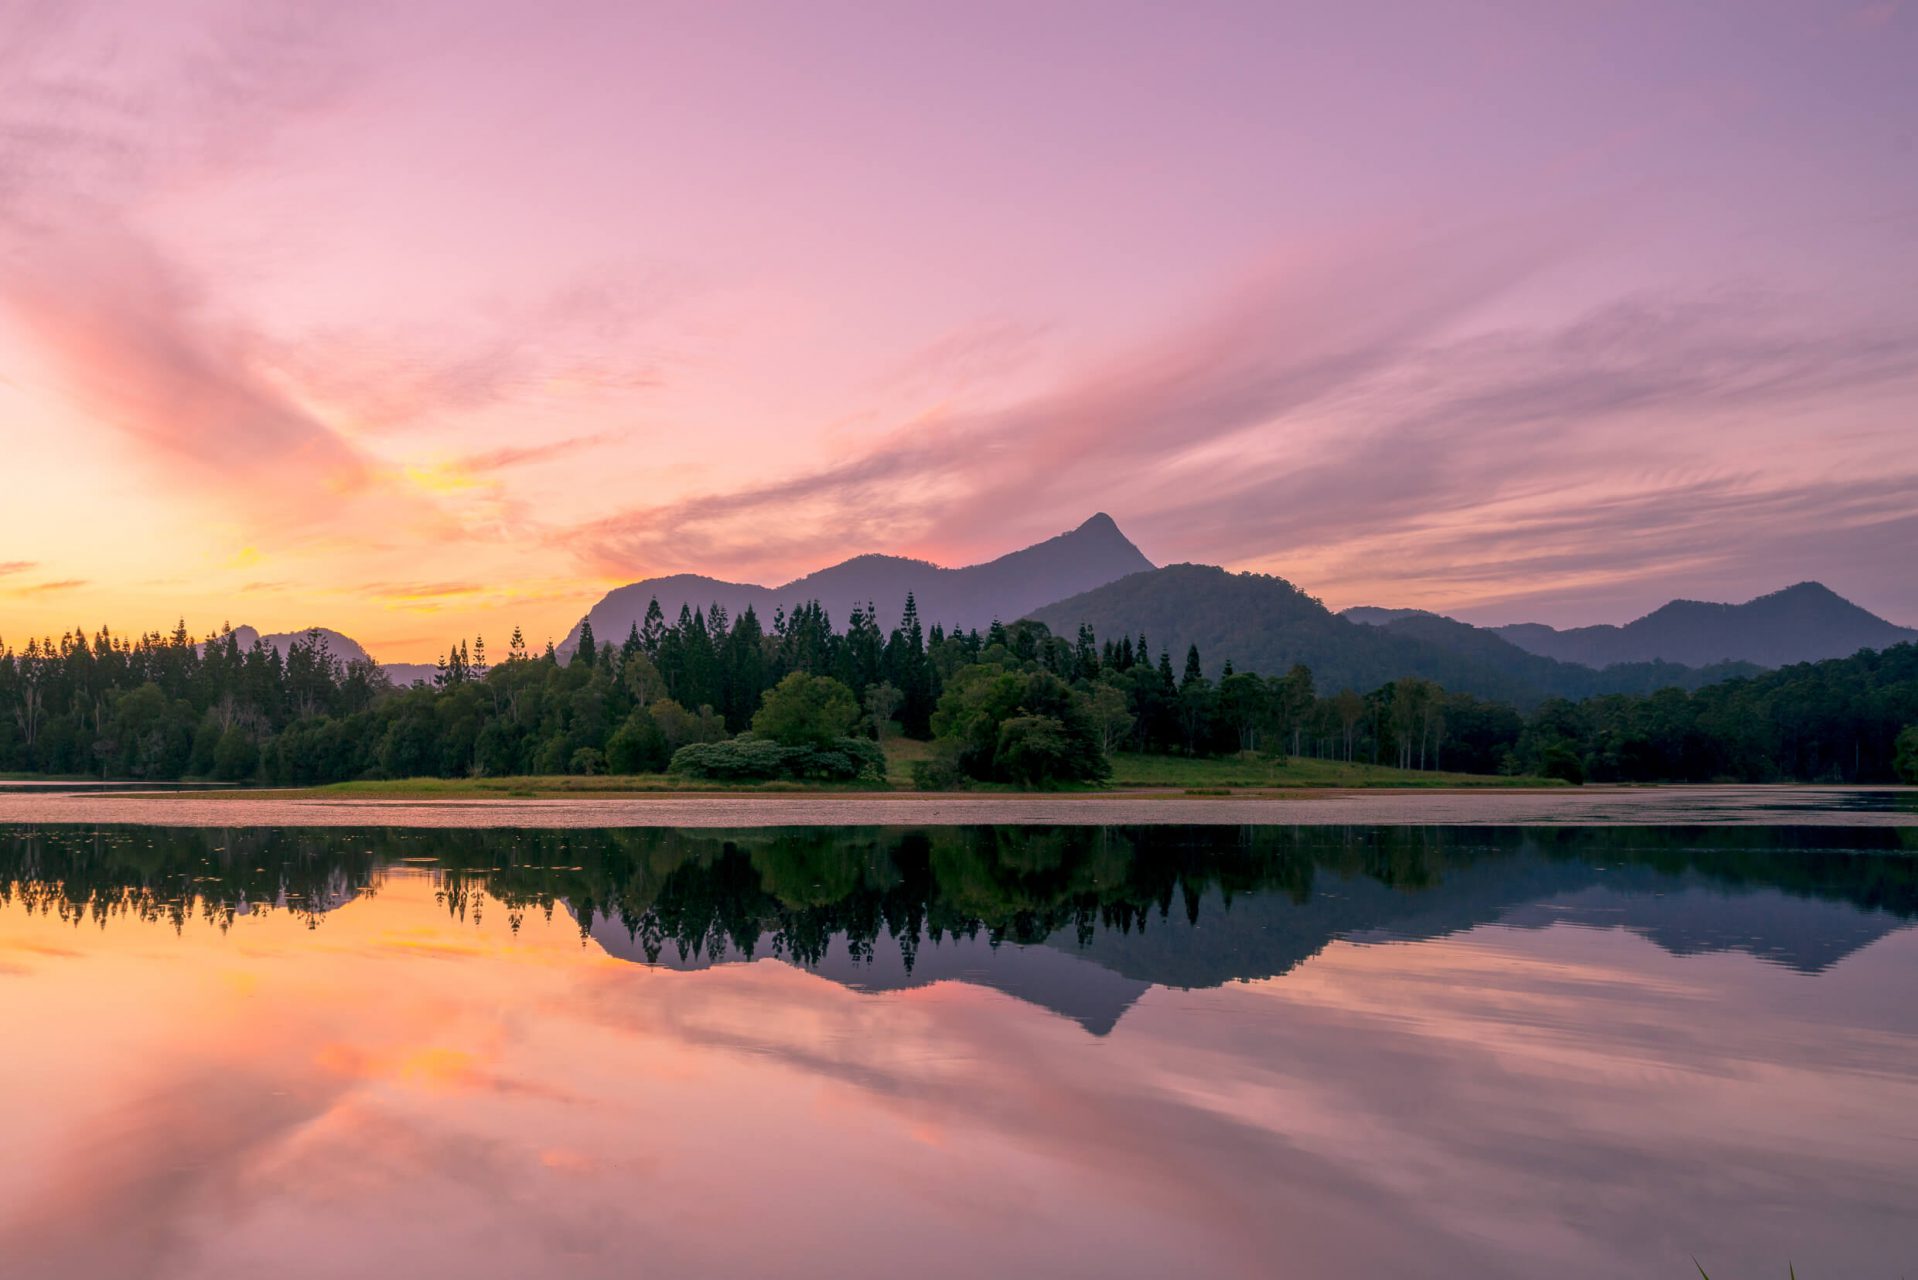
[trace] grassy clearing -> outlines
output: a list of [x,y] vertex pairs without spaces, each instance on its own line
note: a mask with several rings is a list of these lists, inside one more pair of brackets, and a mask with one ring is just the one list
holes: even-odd
[[1201,793],[1275,789],[1314,788],[1556,787],[1564,783],[1540,778],[1407,770],[1367,764],[1300,758],[1282,760],[1253,755],[1217,758],[1194,758],[1121,753],[1113,756],[1113,786],[1124,788],[1177,788]]
[[[704,782],[666,774],[618,776],[517,776],[448,779],[422,778],[353,781],[315,787],[273,790],[275,796],[396,799],[577,798],[683,794],[755,794],[911,791],[911,764],[931,753],[932,744],[896,738],[885,744],[888,767],[887,783],[880,785],[789,782]],[[1113,757],[1113,789],[1159,789],[1190,796],[1224,796],[1246,791],[1325,788],[1431,788],[1559,786],[1563,784],[1541,778],[1412,771],[1362,764],[1306,759],[1276,760],[1255,756],[1208,759],[1120,754]],[[977,788],[983,792],[1012,792],[1020,789],[998,783]],[[227,792],[197,791],[198,796],[260,794],[257,790]],[[1097,790],[1073,785],[1072,791]]]
[[[888,767],[886,784],[773,781],[755,783],[702,781],[663,773],[628,775],[541,775],[462,778],[412,778],[351,781],[310,787],[271,789],[276,797],[420,799],[526,798],[583,798],[639,795],[773,793],[856,793],[894,789],[911,790],[911,762],[925,757],[932,749],[929,743],[895,738],[884,745]],[[258,795],[258,789],[201,792],[196,796]]]
[[624,776],[586,776],[572,775],[360,780],[309,787],[193,792],[194,798],[271,795],[277,798],[471,799],[476,798],[584,798],[640,795],[770,793],[866,792],[891,789],[887,786],[792,781],[744,782],[709,782],[660,773]]

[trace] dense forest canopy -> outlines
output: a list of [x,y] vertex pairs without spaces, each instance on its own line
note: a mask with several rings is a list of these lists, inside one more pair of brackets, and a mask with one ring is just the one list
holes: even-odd
[[884,739],[895,734],[937,742],[915,773],[924,787],[982,780],[1029,784],[1104,778],[1111,752],[1307,755],[1424,769],[1541,774],[1572,780],[1889,782],[1918,773],[1918,649],[1909,644],[1703,686],[1546,701],[1527,711],[1407,675],[1365,689],[1327,685],[1305,665],[1261,674],[1223,662],[1215,679],[1196,645],[1177,656],[1143,634],[1101,638],[1085,624],[1069,639],[1032,620],[961,633],[922,627],[910,596],[898,624],[886,630],[870,609],[855,609],[841,630],[816,602],[771,618],[683,607],[670,623],[656,605],[622,638],[601,640],[586,626],[572,661],[529,651],[517,631],[496,664],[481,639],[452,646],[430,685],[395,689],[369,661],[342,662],[317,632],[281,651],[226,631],[197,644],[184,627],[127,640],[102,631],[0,648],[0,772],[152,779],[199,778],[301,784],[361,778],[673,771],[713,779],[789,777],[876,783],[885,777]]

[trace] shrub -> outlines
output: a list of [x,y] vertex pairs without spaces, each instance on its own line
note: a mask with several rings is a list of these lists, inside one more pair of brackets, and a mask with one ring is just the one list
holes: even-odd
[[958,789],[965,784],[966,777],[959,765],[954,753],[950,751],[938,751],[933,755],[912,762],[910,768],[911,779],[915,789],[927,791],[941,791]]
[[884,781],[886,765],[883,751],[871,740],[842,737],[825,746],[786,745],[754,733],[717,743],[695,743],[681,748],[672,757],[669,771],[683,776],[718,781],[793,779],[828,781]]
[[1907,783],[1918,785],[1918,724],[1903,729],[1896,739],[1894,769],[1898,777]]
[[1584,785],[1585,773],[1581,759],[1573,750],[1562,744],[1554,744],[1545,748],[1541,757],[1541,774],[1547,778],[1561,780],[1576,785]]

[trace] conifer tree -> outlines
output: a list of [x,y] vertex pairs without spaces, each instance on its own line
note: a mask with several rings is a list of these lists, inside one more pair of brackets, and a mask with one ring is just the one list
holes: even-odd
[[639,633],[641,647],[647,656],[657,662],[659,658],[661,642],[666,629],[663,614],[656,596],[649,601]]

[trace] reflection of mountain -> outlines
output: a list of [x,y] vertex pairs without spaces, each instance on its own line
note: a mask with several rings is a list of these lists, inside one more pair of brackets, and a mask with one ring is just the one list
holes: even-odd
[[[883,934],[856,952],[848,937],[840,933],[817,961],[802,965],[807,970],[855,991],[875,993],[914,989],[942,982],[960,982],[989,987],[1068,1017],[1098,1036],[1109,1032],[1121,1016],[1153,984],[1148,980],[1126,977],[1087,959],[1042,945],[994,944],[982,937],[920,937],[909,962],[901,941]],[[775,956],[775,939],[767,934],[747,953],[685,955],[670,947],[650,962],[642,945],[617,921],[599,917],[587,932],[610,956],[680,971],[704,970],[720,962]]]
[[[1282,976],[1339,939],[1362,943],[1429,940],[1492,924],[1534,929],[1554,923],[1629,930],[1677,955],[1735,950],[1812,975],[1908,923],[1911,894],[1891,895],[1907,914],[1737,883],[1750,869],[1727,864],[1716,874],[1633,863],[1651,852],[1596,833],[1554,833],[1544,846],[1522,833],[1504,833],[1483,844],[1479,832],[1443,848],[1443,870],[1410,888],[1381,867],[1333,869],[1322,860],[1302,897],[1296,885],[1227,893],[1216,884],[1195,890],[1189,881],[1159,908],[1085,929],[1077,925],[1052,929],[1032,946],[921,934],[911,956],[886,932],[854,946],[844,932],[834,934],[822,957],[793,963],[854,989],[883,992],[952,979],[990,986],[1060,1013],[1103,1035],[1150,985],[1197,988]],[[646,949],[622,923],[601,916],[589,931],[610,953],[646,964]],[[710,950],[684,954],[668,944],[651,963],[691,970],[746,956],[745,947],[715,958]],[[1807,849],[1798,865],[1813,877],[1831,875],[1829,857]],[[749,949],[754,958],[779,954],[779,938],[767,931]]]
[[1613,887],[1593,886],[1516,908],[1499,922],[1520,929],[1563,923],[1599,928],[1620,928],[1636,933],[1676,956],[1738,951],[1808,974],[1820,973],[1872,942],[1909,925],[1881,912],[1862,912],[1846,906],[1794,898],[1766,888],[1731,894],[1701,885],[1673,886],[1650,896]]
[[298,912],[315,924],[399,866],[434,877],[439,902],[460,919],[496,901],[516,920],[561,910],[611,955],[692,970],[740,956],[775,956],[860,991],[894,991],[949,980],[993,987],[1105,1032],[1151,984],[1193,988],[1283,975],[1334,941],[1426,940],[1493,923],[1528,929],[1558,922],[1629,930],[1676,954],[1735,951],[1813,975],[1918,917],[1918,864],[1908,830],[1809,828],[972,828],[799,828],[750,831],[445,831],[70,829],[0,831],[0,901],[71,920],[207,921],[225,929],[261,905]]
[[1102,931],[1082,948],[1069,936],[1054,936],[1049,945],[1068,949],[1118,973],[1157,985],[1200,987],[1283,975],[1337,939],[1359,942],[1420,941],[1456,934],[1491,923],[1532,929],[1558,922],[1628,930],[1679,956],[1734,949],[1806,973],[1819,973],[1854,952],[1910,923],[1883,912],[1789,896],[1774,889],[1723,890],[1694,877],[1675,878],[1648,871],[1611,877],[1587,862],[1516,857],[1453,869],[1441,882],[1412,893],[1370,879],[1319,877],[1310,900],[1302,903],[1278,894],[1245,895],[1227,905],[1217,890],[1201,895],[1195,919],[1176,910],[1163,922],[1131,932]]

